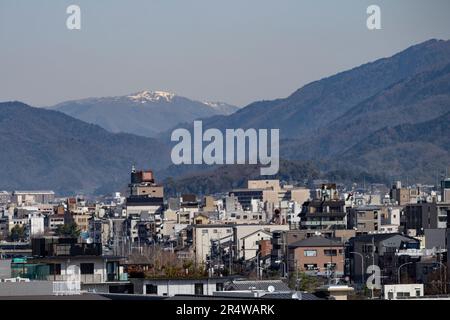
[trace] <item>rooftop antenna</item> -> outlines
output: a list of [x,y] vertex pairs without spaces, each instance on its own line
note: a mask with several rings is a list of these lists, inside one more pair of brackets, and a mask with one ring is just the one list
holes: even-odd
[[132,173],[135,173],[136,171],[135,166],[133,163],[131,170]]

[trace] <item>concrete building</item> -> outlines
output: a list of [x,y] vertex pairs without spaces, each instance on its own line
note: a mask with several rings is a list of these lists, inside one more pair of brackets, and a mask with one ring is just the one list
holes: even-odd
[[347,220],[349,229],[355,229],[358,234],[364,234],[378,232],[380,231],[381,223],[381,207],[372,205],[365,205],[352,208],[348,208],[348,213]]
[[450,178],[444,179],[446,180],[441,181],[441,194],[442,202],[450,202]]
[[223,291],[227,278],[219,278],[209,277],[211,278],[187,279],[160,278],[156,279],[133,279],[129,280],[133,283],[135,294],[139,294],[159,296],[167,296],[169,297],[177,295],[201,295],[212,296],[214,292]]
[[403,207],[397,206],[382,206],[381,209],[381,224],[384,225],[393,225],[400,226],[401,210],[402,212]]
[[447,230],[442,228],[438,229],[426,229],[424,230],[425,242],[425,248],[428,249],[446,249],[446,236]]
[[403,298],[418,297],[424,297],[424,284],[420,283],[415,284],[397,284],[385,285],[383,286],[384,298],[386,300],[395,300]]
[[304,203],[300,217],[300,225],[301,229],[318,230],[343,229],[347,229],[347,214],[345,211],[345,201],[341,200],[321,201],[323,200],[312,200]]
[[420,195],[420,190],[417,188],[406,188],[402,187],[401,182],[397,181],[398,182],[394,185],[393,185],[390,191],[390,197],[394,204],[396,204],[402,206],[412,203],[416,203],[419,199]]
[[156,184],[154,179],[153,172],[149,170],[145,171],[138,171],[133,167],[130,176],[129,190],[130,194],[126,201],[126,211],[127,217],[139,217],[142,212],[147,212],[150,214],[162,214],[164,207],[164,196],[163,187]]
[[44,216],[43,214],[38,212],[34,212],[29,214],[30,233],[30,237],[33,237],[43,235],[45,230],[44,220]]
[[211,254],[211,250],[214,242],[217,242],[220,247],[221,242],[222,243],[233,240],[233,225],[196,225],[188,226],[187,230],[193,246],[195,260],[196,266],[207,262],[208,258]]
[[60,226],[65,224],[65,215],[56,214],[48,217],[48,227],[52,230],[54,231],[55,230]]
[[248,235],[244,236],[241,241],[242,245],[242,258],[244,261],[254,259],[258,253],[260,256],[264,256],[263,251],[266,252],[266,250],[261,250],[261,246],[267,242],[263,242],[272,240],[272,233],[264,230],[257,230]]
[[[32,239],[32,254],[33,258],[28,260],[25,267],[16,269],[19,274],[25,273],[29,277],[33,275],[34,279],[51,281],[64,282],[74,280],[80,281],[81,289],[89,290],[94,289],[98,292],[110,292],[110,287],[114,287],[121,286],[127,283],[127,275],[125,274],[121,265],[123,258],[115,256],[102,255],[102,248],[101,244],[94,243],[90,244],[84,243],[78,243],[76,239],[52,237]],[[41,270],[38,272],[33,270]]]
[[257,241],[270,239],[269,235],[275,230],[288,230],[289,226],[285,225],[263,224],[211,224],[201,225],[192,225],[187,228],[189,234],[188,238],[192,239],[192,243],[197,264],[205,263],[211,258],[213,246],[221,246],[225,243],[229,243],[231,246],[233,260],[235,261],[243,259],[247,260],[255,257],[257,253],[258,249]]
[[55,193],[52,191],[14,191],[12,197],[12,201],[18,205],[24,205],[43,204],[47,204],[53,202],[55,198]]
[[[398,269],[403,263],[419,261],[420,256],[414,254],[420,252],[420,240],[397,233],[390,234],[374,234],[357,236],[349,240],[345,247],[347,260],[346,271],[346,276],[349,276],[352,281],[356,283],[365,283],[367,276],[366,271],[368,266],[373,265],[379,266],[383,272],[382,283],[398,283]],[[413,263],[404,266],[403,272],[415,278],[415,268]]]
[[344,265],[345,259],[344,250],[344,246],[342,242],[338,240],[330,238],[326,238],[321,236],[314,236],[293,243],[288,246],[289,254],[289,269],[293,271],[297,269],[308,274],[327,276],[333,277],[335,276],[340,276],[344,274]]
[[[271,233],[276,230],[282,230],[286,231],[290,229],[288,225],[262,224],[258,225],[250,224],[244,224],[240,225],[233,225],[233,241],[235,248],[235,260],[244,258],[245,255],[246,260],[251,259],[256,256],[256,250],[244,250],[244,246],[243,242],[246,237],[255,233],[259,231],[264,232]],[[267,239],[261,232],[260,234],[261,240]],[[254,245],[253,248],[257,248]]]
[[0,191],[0,204],[7,204],[11,199],[11,194],[6,191]]
[[72,215],[72,218],[75,223],[76,223],[78,228],[83,232],[85,232],[89,230],[89,220],[91,217],[90,215],[84,214],[78,214],[76,215]]
[[237,198],[243,210],[251,210],[251,200],[258,200],[268,206],[268,211],[271,211],[279,207],[281,201],[294,201],[301,204],[310,198],[310,190],[302,187],[296,187],[289,185],[281,186],[279,180],[249,180],[247,189],[234,189],[228,194]]
[[427,229],[445,228],[447,219],[446,213],[440,211],[438,216],[438,212],[436,203],[417,203],[415,204],[409,204],[405,206],[403,214],[401,223],[403,232],[410,235],[415,236],[420,236],[424,235],[424,230]]

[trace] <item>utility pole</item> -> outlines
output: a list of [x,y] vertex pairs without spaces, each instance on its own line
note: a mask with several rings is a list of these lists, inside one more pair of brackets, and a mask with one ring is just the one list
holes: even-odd
[[[375,257],[374,252],[375,254],[374,236],[372,238],[372,265],[375,266]],[[374,299],[374,287],[372,284],[371,292],[372,300]]]
[[256,270],[257,276],[257,280],[259,280],[259,253],[258,251],[256,258],[257,258],[256,262],[257,260]]

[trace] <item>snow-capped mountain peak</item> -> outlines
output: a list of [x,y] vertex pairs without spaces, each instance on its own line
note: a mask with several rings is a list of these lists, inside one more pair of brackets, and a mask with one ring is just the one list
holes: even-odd
[[203,103],[213,108],[217,108],[222,105],[224,105],[224,103],[219,102],[215,102],[205,101]]
[[134,101],[143,103],[150,102],[154,102],[165,101],[170,102],[175,96],[175,94],[169,92],[161,91],[146,91],[148,90],[140,92],[128,96],[129,99]]
[[203,105],[204,104],[213,109],[214,109],[222,114],[226,114],[226,115],[234,113],[235,111],[239,109],[238,107],[222,102],[215,102],[207,101],[203,101]]

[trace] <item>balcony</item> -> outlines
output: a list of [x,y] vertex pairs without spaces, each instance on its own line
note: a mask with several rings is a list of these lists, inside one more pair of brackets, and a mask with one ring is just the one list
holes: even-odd
[[82,274],[78,276],[62,275],[48,275],[47,278],[48,281],[65,282],[72,282],[77,281],[78,278],[82,284],[87,284],[102,283],[103,279],[102,275],[98,274]]

